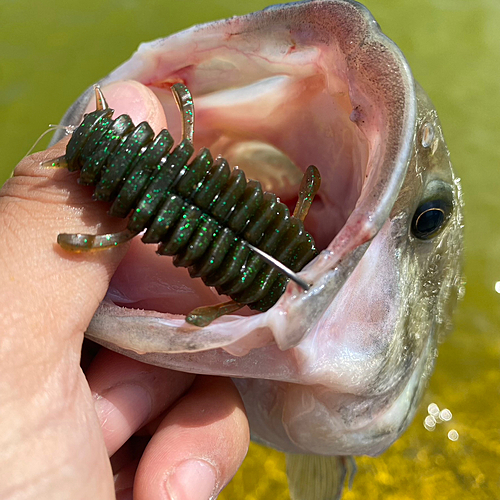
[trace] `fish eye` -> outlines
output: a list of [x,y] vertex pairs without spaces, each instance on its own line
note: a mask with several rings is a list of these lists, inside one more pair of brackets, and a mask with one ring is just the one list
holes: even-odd
[[423,240],[428,240],[439,234],[444,228],[449,220],[453,210],[453,193],[450,186],[441,181],[433,181],[426,190],[424,198],[416,210],[413,217],[411,227],[412,234],[417,238]]

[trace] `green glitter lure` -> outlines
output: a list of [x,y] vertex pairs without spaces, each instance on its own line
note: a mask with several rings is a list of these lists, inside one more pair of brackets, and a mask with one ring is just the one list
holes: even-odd
[[191,278],[201,277],[206,285],[215,287],[218,293],[230,296],[232,300],[218,305],[197,308],[186,317],[186,321],[197,326],[205,326],[218,317],[231,313],[246,305],[252,309],[264,312],[275,304],[291,279],[307,291],[308,285],[296,274],[318,254],[312,236],[305,231],[303,221],[320,186],[320,174],[316,167],[310,166],[304,175],[293,216],[275,194],[263,191],[259,181],[247,180],[243,171],[237,168],[232,171],[224,157],[213,159],[209,150],[204,148],[188,163],[193,154],[194,106],[190,91],[183,84],[174,84],[171,89],[182,116],[182,141],[173,149],[174,141],[168,130],[163,130],[156,136],[147,121],[135,126],[127,114],[112,120],[113,110],[109,108],[99,87],[95,85],[96,111],[89,113],[74,131],[63,156],[44,162],[43,166],[64,167],[71,171],[80,171],[79,184],[95,185],[94,199],[111,202],[110,215],[122,218],[129,217],[127,228],[121,232],[102,235],[76,234],[58,234],[58,244],[66,250],[76,252],[90,251],[114,247],[143,232],[142,242],[159,244],[157,254],[173,256],[174,265],[188,268]]

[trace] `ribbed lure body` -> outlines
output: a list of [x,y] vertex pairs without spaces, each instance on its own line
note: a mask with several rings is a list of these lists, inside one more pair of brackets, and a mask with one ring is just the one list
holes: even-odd
[[159,255],[174,255],[174,265],[188,268],[191,277],[201,277],[207,286],[214,286],[220,294],[228,295],[238,303],[259,311],[265,311],[274,305],[286,288],[289,278],[267,263],[249,247],[248,243],[270,255],[295,272],[299,271],[317,255],[314,239],[305,230],[301,219],[290,214],[288,208],[272,193],[264,192],[259,181],[247,180],[243,171],[238,169],[231,170],[226,160],[220,157],[214,161],[209,150],[204,148],[192,159],[194,147],[186,138],[172,150],[174,141],[167,130],[163,130],[155,137],[152,128],[145,122],[135,126],[126,114],[112,120],[113,110],[106,108],[89,113],[73,134],[67,146],[65,160],[70,171],[80,171],[80,184],[95,185],[94,198],[112,203],[109,215],[124,218],[129,216],[128,230],[135,234],[145,231],[142,240],[146,243],[157,243]]

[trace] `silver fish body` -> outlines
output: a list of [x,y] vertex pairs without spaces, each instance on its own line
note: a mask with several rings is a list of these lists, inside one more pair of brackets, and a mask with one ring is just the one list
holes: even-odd
[[[167,86],[181,80],[193,93],[196,112],[195,143],[238,162],[256,149],[280,164],[273,171],[257,170],[257,174],[285,198],[290,190],[283,178],[296,178],[293,168],[303,170],[313,162],[322,173],[322,188],[309,216],[310,230],[324,251],[299,274],[313,286],[307,293],[291,283],[277,304],[264,314],[222,317],[204,329],[185,323],[182,306],[161,311],[133,309],[136,304],[172,302],[175,294],[186,293],[186,301],[207,300],[207,292],[167,264],[160,279],[152,270],[147,288],[144,269],[152,262],[151,250],[136,242],[112,282],[108,297],[99,308],[86,335],[105,346],[145,362],[189,372],[233,377],[245,403],[254,439],[290,454],[328,456],[378,455],[391,445],[411,422],[434,365],[438,342],[450,328],[450,317],[461,291],[462,219],[460,185],[453,172],[438,117],[430,99],[414,80],[404,57],[363,6],[350,0],[315,0],[275,6],[257,13],[199,26],[141,46],[133,57],[100,82],[102,86],[123,79],[134,79],[154,90],[175,130],[174,107]],[[443,228],[430,238],[418,238],[413,231],[416,211],[430,200],[444,198],[451,208],[443,220]],[[63,124],[78,124],[91,96],[87,90],[65,115]],[[135,277],[134,262],[141,261],[141,276]],[[167,285],[174,275],[177,286]]]

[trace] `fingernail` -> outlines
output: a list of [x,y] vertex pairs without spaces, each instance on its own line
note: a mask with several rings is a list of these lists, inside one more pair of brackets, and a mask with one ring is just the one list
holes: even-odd
[[216,472],[212,465],[202,460],[195,460],[191,459],[180,463],[169,475],[165,484],[167,496],[165,500],[209,500],[213,496],[216,484]]
[[152,406],[151,396],[142,386],[131,383],[124,383],[109,389],[98,395],[94,395],[95,399],[95,408],[104,431],[109,430],[112,436],[125,435],[132,434],[145,423],[151,412]]

